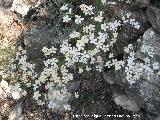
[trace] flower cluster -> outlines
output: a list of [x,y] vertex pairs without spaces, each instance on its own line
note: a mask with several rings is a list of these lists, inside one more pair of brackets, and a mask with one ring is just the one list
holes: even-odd
[[131,19],[131,17],[130,19],[131,13],[126,13],[122,18],[122,20],[124,24],[128,23],[132,25],[134,28],[139,29],[140,28],[140,24],[138,22],[137,23],[135,19]]
[[[73,21],[75,25],[79,27],[79,29],[75,29],[69,34],[69,38],[63,41],[57,48],[53,46],[49,49],[46,45],[42,50],[45,56],[46,60],[43,60],[44,68],[38,76],[34,71],[34,64],[29,63],[27,60],[26,51],[19,47],[16,56],[16,64],[10,64],[12,77],[17,75],[13,74],[17,69],[21,74],[21,79],[20,83],[24,83],[33,90],[33,97],[39,105],[48,105],[48,108],[55,109],[61,108],[65,110],[71,110],[70,106],[67,102],[71,96],[71,93],[68,92],[66,86],[68,82],[73,81],[74,77],[73,73],[70,73],[68,68],[72,66],[77,65],[79,75],[94,69],[102,73],[104,67],[113,68],[117,71],[123,68],[125,69],[126,79],[129,83],[133,84],[136,80],[140,79],[140,78],[143,73],[147,73],[148,77],[154,73],[152,72],[159,70],[159,63],[155,62],[151,65],[151,58],[153,58],[154,52],[153,48],[145,45],[141,47],[141,53],[146,53],[150,56],[144,58],[144,63],[140,63],[136,61],[134,47],[131,43],[126,47],[124,47],[124,51],[127,56],[126,60],[124,59],[120,60],[116,58],[116,54],[114,51],[114,46],[119,39],[119,30],[127,23],[131,25],[136,29],[140,29],[140,24],[130,17],[132,13],[128,13],[123,16],[121,20],[111,19],[113,20],[106,20],[105,13],[104,11],[94,11],[95,8],[91,5],[90,6],[83,4],[78,6],[81,10],[82,15],[78,14],[75,15],[71,14],[77,12],[73,11],[69,4],[64,4],[60,9],[62,17],[62,22],[65,24]],[[17,83],[9,89],[5,88],[9,92],[11,88],[14,99],[20,99],[19,95],[22,91],[19,83]],[[101,0],[103,5],[108,4],[105,0]],[[77,98],[79,94],[75,93],[75,97]],[[159,71],[156,76],[160,75]]]
[[93,11],[94,7],[92,5],[88,6],[84,4],[83,4],[79,6],[82,11],[85,15],[90,15],[94,14]]
[[9,85],[8,82],[7,82],[4,80],[3,79],[0,83],[0,98],[2,99],[8,97],[13,97],[13,99],[17,100],[21,98],[22,96],[26,96],[26,94],[27,94],[25,90],[23,90],[20,88],[20,84],[18,83],[17,83],[14,85]]
[[[144,45],[141,46],[141,51],[143,55],[144,53],[146,57],[144,57],[143,61],[145,62],[140,62],[136,61],[136,59],[135,55],[136,55],[133,50],[133,47],[130,43],[127,48],[126,46],[124,50],[127,54],[129,54],[128,58],[127,59],[127,64],[125,68],[126,78],[127,81],[131,84],[135,83],[137,79],[138,80],[143,76],[147,76],[146,80],[147,79],[149,80],[151,75],[153,75],[155,71],[158,71],[160,66],[158,62],[153,62],[152,58],[153,58],[154,53],[154,49],[152,47]],[[158,73],[157,74],[158,76]]]
[[56,53],[57,47],[56,49],[53,45],[50,49],[46,47],[43,47],[42,51],[43,51],[45,56],[48,56],[54,53]]

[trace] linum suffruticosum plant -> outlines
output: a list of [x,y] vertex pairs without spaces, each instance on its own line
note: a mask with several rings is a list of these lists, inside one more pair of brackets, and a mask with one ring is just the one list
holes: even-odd
[[[109,69],[113,68],[117,71],[122,69],[125,70],[125,78],[128,83],[133,84],[136,80],[140,79],[141,75],[145,72],[148,76],[147,75],[148,80],[151,75],[156,72],[157,76],[160,74],[159,69],[159,62],[153,62],[152,60],[154,53],[154,48],[144,45],[140,48],[141,52],[145,54],[144,61],[143,63],[136,63],[134,45],[130,44],[126,46],[119,46],[124,48],[125,59],[119,60],[116,59],[115,54],[110,50],[114,49],[114,44],[118,44],[117,43],[119,39],[119,31],[125,24],[129,24],[135,29],[140,29],[140,24],[131,18],[131,13],[125,13],[121,19],[106,20],[104,13],[104,11],[100,11],[96,10],[96,6],[81,4],[78,5],[79,12],[78,13],[73,9],[72,9],[70,4],[65,4],[60,8],[60,12],[62,16],[61,22],[65,25],[72,24],[76,27],[68,37],[70,38],[63,41],[58,47],[53,46],[49,48],[46,45],[42,50],[46,58],[49,58],[44,61],[44,68],[42,72],[38,75],[34,70],[34,64],[32,64],[27,61],[26,50],[23,50],[21,46],[19,47],[15,58],[10,65],[10,70],[11,78],[16,78],[17,80],[10,83],[16,86],[13,90],[8,88],[8,84],[3,81],[1,82],[2,86],[6,85],[5,89],[12,95],[14,99],[19,99],[21,95],[26,95],[28,91],[32,91],[32,95],[39,105],[46,105],[50,108],[55,110],[56,109],[71,110],[70,106],[67,102],[71,95],[67,90],[66,83],[73,80],[74,74],[69,72],[68,68],[76,64],[79,74],[83,74],[90,71],[92,69],[102,72],[105,67]],[[102,0],[101,6],[107,4],[104,0]],[[78,93],[75,93],[75,97],[78,98]],[[140,42],[140,40],[137,41]]]

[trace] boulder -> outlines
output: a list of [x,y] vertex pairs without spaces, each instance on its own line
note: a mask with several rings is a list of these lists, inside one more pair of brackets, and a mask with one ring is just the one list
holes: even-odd
[[137,101],[129,99],[126,95],[119,95],[115,93],[113,96],[113,98],[116,104],[120,106],[124,109],[126,109],[130,111],[138,112],[140,109],[140,108],[136,102]]
[[160,9],[159,9],[155,7],[151,7],[153,6],[149,7],[148,6],[146,13],[150,23],[151,23],[151,24],[153,28],[154,29],[159,32],[160,32]]

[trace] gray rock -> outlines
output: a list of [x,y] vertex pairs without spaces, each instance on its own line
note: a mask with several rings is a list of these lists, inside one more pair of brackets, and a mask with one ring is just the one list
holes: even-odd
[[68,92],[75,92],[79,89],[80,85],[81,82],[79,81],[72,81],[68,83],[67,84],[66,89],[67,87]]
[[0,7],[6,8],[10,8],[12,6],[13,0],[0,0]]
[[[116,88],[114,85],[112,90],[114,94],[113,97],[116,104],[122,106],[122,108],[132,111],[137,111],[141,108],[145,108],[150,114],[148,115],[152,118],[153,118],[151,114],[157,115],[157,118],[155,116],[154,120],[158,119],[160,114],[160,107],[159,109],[160,103],[160,77],[157,77],[157,74],[150,75],[150,80],[148,80],[146,79],[147,73],[143,73],[143,74],[140,79],[135,82],[135,84],[131,85],[126,82],[122,72],[120,72],[116,74],[110,73],[104,75],[106,76],[104,76],[107,82],[111,84],[117,84],[121,87]],[[152,28],[149,28],[144,34],[142,38],[142,45],[146,45],[154,48],[154,51],[155,53],[153,57],[152,62],[160,62],[160,34]],[[136,58],[143,59],[144,59],[144,54],[140,53],[142,52],[137,52],[136,54]],[[136,62],[142,62],[137,60]],[[122,89],[123,90],[125,91],[122,91],[121,90]],[[121,91],[121,93],[119,93],[120,91]],[[115,77],[110,77],[113,76]]]
[[103,72],[103,75],[105,82],[106,80],[108,84],[115,84],[116,82],[115,74],[114,71],[110,71],[106,72]]
[[141,9],[149,7],[151,4],[150,0],[136,0],[135,3],[138,4],[139,8]]
[[149,45],[149,46],[154,48],[154,52],[155,52],[154,58],[157,59],[155,60],[160,62],[160,34],[153,29],[151,28],[149,28],[144,34],[142,38],[143,39],[142,43],[143,41],[143,45]]
[[113,96],[113,98],[116,104],[122,106],[123,109],[126,109],[130,111],[135,111],[133,112],[138,111],[140,110],[140,108],[136,102],[135,100],[131,99],[130,99],[125,95],[120,95],[115,93]]
[[[156,73],[152,75],[150,75],[150,80],[148,80],[146,79],[147,73],[145,73],[141,76],[141,80],[136,82],[137,85],[133,88],[138,91],[138,93],[145,102],[146,104],[146,108],[149,112],[157,114],[160,114],[160,108],[157,106],[160,106],[160,102],[159,104],[160,98],[160,78],[158,77],[157,77]],[[160,34],[153,29],[151,28],[149,28],[144,34],[142,38],[143,39],[142,44],[142,45],[146,45],[154,48],[154,52],[155,54],[152,60],[152,61],[159,62],[160,62]],[[137,58],[143,58],[143,55],[139,53],[138,54]]]
[[149,7],[148,8],[146,12],[147,15],[150,23],[151,23],[153,28],[157,31],[160,32],[160,9],[159,9],[155,7],[151,7],[153,6]]
[[22,108],[20,104],[19,104],[15,106],[13,110],[9,113],[8,120],[21,120],[22,110]]
[[[122,6],[118,6],[118,5],[114,7],[114,14],[121,19],[122,18],[124,14],[128,13],[132,13],[131,14],[130,18],[135,19],[135,21],[139,23],[140,24],[140,28],[139,29],[135,29],[132,25],[128,23],[124,24],[123,34],[122,32],[123,39],[122,37],[124,43],[128,43],[126,42],[131,41],[131,42],[135,41],[140,37],[138,36],[142,36],[143,34],[150,26],[147,16],[145,12],[138,10],[139,11],[135,11],[130,8],[131,6],[126,5]],[[120,49],[120,47],[117,48]]]

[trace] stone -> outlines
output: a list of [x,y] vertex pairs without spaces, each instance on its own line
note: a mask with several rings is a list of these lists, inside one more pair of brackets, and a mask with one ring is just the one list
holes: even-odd
[[154,29],[159,32],[160,32],[160,9],[159,9],[155,7],[151,7],[153,6],[149,7],[148,7],[146,11],[146,13],[148,17],[149,21]]
[[108,84],[115,84],[116,82],[115,74],[114,71],[106,71],[108,72],[103,72],[103,76],[105,81],[107,81]]
[[160,34],[152,28],[149,28],[144,34],[142,38],[142,42],[144,42],[141,44],[145,45],[149,45],[149,46],[154,48],[154,53],[155,53],[154,57],[158,63],[158,60],[160,63],[160,46],[159,48],[160,44]]
[[17,104],[11,112],[9,113],[8,120],[20,120],[22,113],[22,109],[21,104]]
[[146,8],[150,6],[151,4],[150,0],[136,0],[135,4],[136,3],[137,3],[140,9]]
[[79,81],[72,81],[68,83],[67,83],[66,87],[69,93],[70,92],[75,92],[79,89],[80,85],[81,82]]
[[12,6],[13,0],[0,0],[0,7],[6,8],[10,8]]
[[[156,76],[158,75],[155,73],[152,75],[150,75],[150,80],[146,79],[147,73],[143,73],[141,76],[140,80],[135,81],[135,84],[129,84],[125,81],[125,77],[123,75],[123,71],[116,74],[117,76],[111,78],[110,76],[112,76],[111,73],[104,76],[106,79],[108,83],[115,83],[112,86],[113,98],[116,104],[122,106],[123,109],[126,109],[132,111],[137,111],[141,109],[142,108],[146,110],[149,114],[147,115],[151,118],[153,118],[152,114],[153,115],[157,115],[157,119],[155,116],[155,120],[156,120],[160,117],[158,117],[160,114],[160,107],[159,109],[160,103],[160,76]],[[146,45],[151,47],[154,48],[154,52],[155,54],[153,55],[152,62],[160,62],[160,34],[155,29],[151,28],[147,29],[149,30],[146,30],[142,37],[142,45]],[[138,51],[135,57],[139,59],[143,59],[145,55]],[[141,63],[141,61],[136,60],[135,62],[137,63]],[[120,86],[120,88],[118,87],[113,86],[115,84],[116,84]],[[113,76],[115,75],[112,72]]]
[[130,111],[138,112],[140,109],[140,108],[136,102],[136,101],[129,99],[127,96],[123,95],[119,95],[115,93],[113,96],[113,98],[116,104],[120,106],[124,109],[126,109]]
[[[150,80],[148,80],[146,79],[147,73],[145,73],[141,76],[141,80],[137,81],[136,80],[136,85],[134,85],[133,89],[137,91],[138,91],[138,93],[145,102],[146,103],[146,107],[147,111],[148,111],[155,114],[160,114],[160,110],[158,106],[160,106],[160,102],[159,104],[160,98],[160,78],[156,73],[152,75],[150,75]],[[154,48],[154,53],[155,53],[153,57],[152,61],[156,62],[160,62],[160,35],[157,31],[152,28],[149,28],[144,34],[142,38],[142,45],[146,45]],[[142,57],[143,59],[143,55],[138,52],[137,58],[141,59]]]
[[131,24],[128,23],[124,24],[124,27],[122,35],[123,37],[122,36],[123,41],[120,42],[123,43],[123,42],[126,43],[129,41],[131,43],[136,41],[139,37],[140,36],[142,36],[145,31],[150,27],[150,24],[147,17],[146,12],[139,10],[135,11],[135,9],[132,10],[131,6],[127,5],[121,6],[119,6],[118,5],[113,8],[114,13],[118,18],[122,19],[123,15],[125,15],[127,13],[131,13],[131,14],[130,18],[135,19],[135,21],[139,23],[140,24],[140,28],[138,29],[134,28]]

